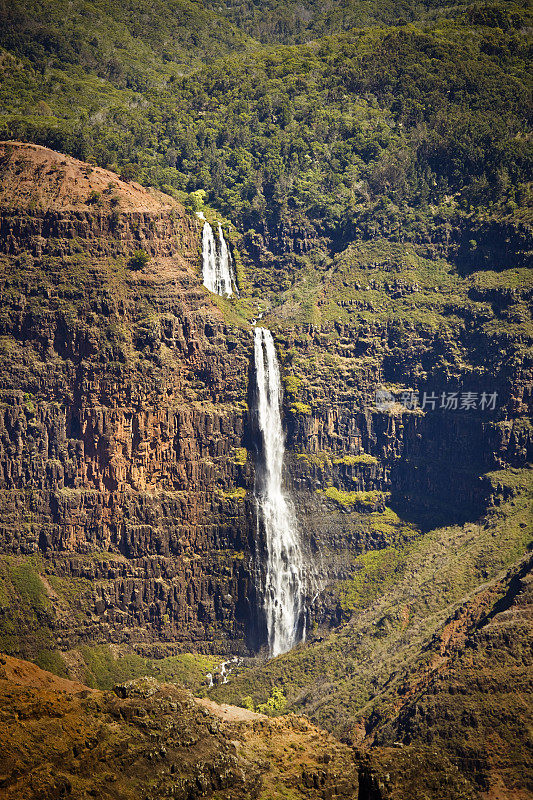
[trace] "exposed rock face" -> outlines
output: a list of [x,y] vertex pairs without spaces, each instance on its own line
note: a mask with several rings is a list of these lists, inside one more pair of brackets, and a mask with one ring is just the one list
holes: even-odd
[[[246,652],[263,644],[256,591],[253,443],[248,413],[252,339],[246,325],[230,324],[200,283],[200,223],[173,199],[120,180],[116,175],[34,145],[4,143],[0,145],[0,260],[3,307],[0,322],[0,550],[4,555],[45,557],[36,567],[42,574],[62,580],[75,613],[48,620],[62,650],[95,641],[146,646],[158,640],[185,649]],[[521,350],[521,334],[508,333],[508,350],[502,349],[502,336],[476,332],[486,310],[482,306],[457,326],[457,335],[414,322],[401,326],[381,320],[289,324],[282,310],[271,318],[284,374],[288,480],[309,551],[328,580],[349,577],[354,555],[389,544],[388,529],[367,523],[371,512],[383,512],[387,500],[422,526],[476,518],[497,490],[481,476],[500,465],[522,466],[532,454],[531,430],[524,418],[531,403],[531,363]],[[400,384],[424,392],[471,389],[499,393],[495,412],[427,413],[404,409],[381,412],[375,409],[375,390],[382,384]],[[339,610],[326,591],[311,610],[309,622],[336,623]],[[472,293],[504,312],[518,298],[480,287]],[[383,290],[393,298],[415,297],[418,286],[391,279]],[[151,259],[140,270],[130,258],[140,249]],[[20,638],[18,654],[35,656],[34,647]],[[297,362],[298,386],[291,386],[291,353]],[[317,304],[327,305],[326,286]],[[300,231],[301,248],[307,248],[305,231]]]
[[[110,173],[37,147],[6,144],[0,148],[3,185],[11,200],[0,221],[4,253],[2,337],[4,342],[0,420],[0,547],[5,554],[45,554],[44,570],[66,579],[87,579],[93,588],[85,597],[73,599],[82,614],[57,624],[61,647],[93,639],[137,642],[158,638],[197,644],[230,639],[223,647],[244,648],[244,630],[253,612],[254,591],[249,569],[250,508],[235,489],[252,484],[251,466],[235,457],[245,435],[245,404],[251,340],[245,332],[228,326],[199,283],[199,225],[172,198],[155,198],[141,187],[125,184]],[[152,256],[142,273],[128,267],[127,259],[140,247]],[[97,209],[90,197],[102,190]]]

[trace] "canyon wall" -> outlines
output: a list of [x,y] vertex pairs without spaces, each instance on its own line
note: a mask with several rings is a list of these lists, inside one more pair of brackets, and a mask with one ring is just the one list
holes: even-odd
[[[122,181],[115,175],[35,145],[1,144],[0,255],[3,307],[0,322],[0,551],[6,559],[28,558],[43,580],[46,596],[40,619],[62,651],[87,643],[125,643],[147,653],[163,654],[182,649],[249,654],[265,643],[257,587],[256,512],[253,494],[257,439],[251,416],[252,337],[250,323],[225,301],[212,296],[200,284],[201,227],[196,217],[171,198]],[[531,362],[519,334],[481,332],[489,303],[501,315],[525,298],[478,287],[475,301],[459,299],[471,317],[450,331],[413,321],[401,327],[382,316],[349,317],[361,300],[339,300],[339,320],[311,324],[273,310],[265,324],[273,329],[284,382],[287,479],[309,557],[318,565],[323,590],[308,613],[307,626],[336,624],[340,613],[333,585],[353,574],[355,557],[368,549],[380,549],[405,532],[402,522],[389,523],[391,506],[414,531],[476,518],[508,490],[485,477],[494,469],[524,464],[531,457],[532,441],[526,415],[531,402]],[[444,390],[498,393],[494,409],[421,412],[396,403],[384,411],[376,407],[376,390],[382,386],[438,394]],[[32,632],[12,640],[16,655],[34,656],[39,643]],[[392,281],[385,291],[405,302],[407,289]],[[13,609],[9,603],[0,609],[5,623]],[[453,320],[460,310],[451,306],[445,311]],[[244,265],[253,278],[253,262]]]
[[[42,575],[84,591],[72,593],[73,615],[52,614],[49,621],[63,650],[88,641],[125,642],[148,646],[155,640],[190,648],[242,649],[254,610],[254,586],[250,570],[251,509],[236,488],[253,484],[253,470],[242,451],[246,422],[246,394],[252,339],[244,330],[228,325],[199,282],[199,224],[176,202],[122,182],[116,176],[38,147],[9,145],[2,148],[3,185],[12,198],[1,214],[3,285],[1,410],[0,415],[0,549],[6,555],[37,556]],[[140,248],[151,257],[144,269],[135,270],[130,259]]]

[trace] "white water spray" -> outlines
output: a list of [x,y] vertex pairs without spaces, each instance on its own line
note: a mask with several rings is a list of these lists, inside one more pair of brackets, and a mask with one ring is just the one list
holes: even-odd
[[284,448],[284,437],[281,419],[281,380],[274,344],[270,330],[256,327],[254,335],[259,427],[263,437],[264,457],[263,472],[259,471],[257,490],[258,518],[264,526],[266,549],[266,569],[264,598],[270,655],[274,657],[291,649],[305,635],[304,620],[304,599],[306,592],[306,583],[303,554],[301,549],[295,514],[283,490],[282,483]]
[[[223,235],[222,226],[218,224],[218,243],[216,240],[211,225],[205,220],[202,231],[202,260],[203,284],[210,291],[222,296],[232,296],[235,283],[233,272],[231,255]],[[205,219],[203,213],[201,218]]]

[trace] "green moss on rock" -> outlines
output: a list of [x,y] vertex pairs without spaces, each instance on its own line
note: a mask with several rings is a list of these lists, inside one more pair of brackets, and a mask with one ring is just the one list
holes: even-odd
[[312,409],[310,405],[302,402],[296,402],[290,405],[291,410],[294,414],[307,416],[312,414]]
[[383,503],[386,495],[378,491],[351,491],[349,492],[340,490],[334,486],[330,486],[322,492],[327,498],[335,502],[341,507],[356,506],[369,509],[374,508]]

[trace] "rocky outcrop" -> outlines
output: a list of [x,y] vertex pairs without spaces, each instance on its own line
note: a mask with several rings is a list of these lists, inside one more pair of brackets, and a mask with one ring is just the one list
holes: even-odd
[[189,693],[175,685],[161,684],[149,677],[118,684],[112,692],[93,692],[84,685],[55,677],[32,664],[0,655],[0,718],[7,737],[0,756],[1,790],[6,800],[40,800],[44,797],[81,797],[106,796],[110,798],[174,797],[180,800],[222,796],[231,800],[246,800],[263,796],[289,796],[297,800],[327,800],[334,797],[343,800],[398,800],[409,797],[416,786],[434,790],[432,795],[450,800],[469,800],[476,796],[469,782],[462,777],[444,755],[425,748],[409,748],[402,752],[388,747],[363,755],[301,717],[292,715],[274,718],[238,707],[193,699]]
[[[175,200],[123,181],[111,173],[31,144],[0,143],[1,200],[0,219],[0,263],[3,304],[0,326],[0,550],[5,557],[44,558],[38,573],[61,581],[75,614],[47,619],[61,649],[108,641],[146,647],[157,641],[185,649],[247,653],[263,645],[257,584],[254,461],[258,444],[250,423],[252,342],[244,319],[227,320],[201,285],[199,223]],[[419,528],[477,518],[489,502],[498,503],[509,487],[497,488],[483,475],[505,465],[520,467],[531,457],[532,439],[525,417],[531,402],[531,367],[521,335],[501,326],[493,334],[476,330],[487,315],[482,303],[494,302],[501,314],[519,314],[498,289],[471,288],[481,299],[481,309],[467,307],[464,320],[453,331],[412,321],[399,323],[376,314],[350,319],[356,307],[344,283],[338,320],[316,324],[287,322],[284,307],[271,316],[284,377],[287,477],[309,555],[320,567],[321,584],[351,577],[357,554],[386,546],[397,532],[371,516],[385,512],[386,502]],[[395,403],[387,410],[376,408],[376,390],[382,386],[430,394],[443,391],[495,391],[498,407],[487,411],[424,412]],[[328,626],[341,618],[336,599],[325,589],[309,613],[308,623]],[[417,298],[419,285],[389,277],[382,298]],[[394,252],[380,267],[368,266],[368,295],[379,292],[379,269],[393,269]],[[34,656],[34,640],[26,646],[21,636],[19,655]],[[307,232],[299,231],[300,251],[308,248]],[[140,249],[145,254],[140,269],[131,256]],[[327,309],[326,285],[316,305]],[[458,314],[458,295],[445,313]],[[263,245],[251,234],[249,250]],[[283,251],[299,248],[284,239]],[[523,298],[517,288],[509,302]]]
[[[0,547],[3,554],[44,557],[42,572],[76,586],[82,580],[92,589],[71,599],[75,612],[70,619],[49,620],[63,649],[88,641],[149,642],[159,638],[188,647],[245,650],[250,618],[254,616],[255,594],[250,570],[253,526],[246,490],[253,484],[253,469],[244,452],[247,380],[251,341],[246,331],[228,326],[200,284],[198,224],[177,202],[125,183],[108,173],[38,147],[8,144],[0,148],[4,183],[11,186],[9,206],[2,211],[3,268],[2,367],[0,419]],[[131,269],[127,259],[140,247],[151,257],[143,270]],[[40,192],[39,208],[30,192]]]

